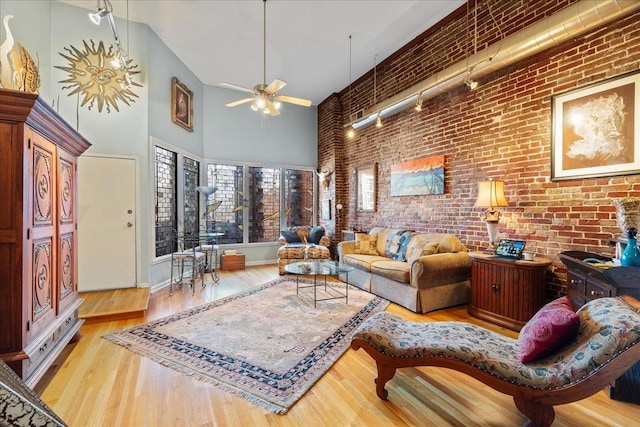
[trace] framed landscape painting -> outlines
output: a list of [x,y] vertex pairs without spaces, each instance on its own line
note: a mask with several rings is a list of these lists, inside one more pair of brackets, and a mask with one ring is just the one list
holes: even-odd
[[418,195],[429,195],[444,194],[445,172],[444,164],[445,160],[445,155],[440,155],[397,164],[391,166],[390,187],[390,195],[395,196]]
[[172,79],[171,97],[172,111],[172,121],[178,125],[191,132],[193,132],[193,92],[187,88],[187,86],[182,83],[174,76]]
[[552,117],[551,176],[552,180],[564,180],[640,173],[640,110],[637,105],[640,100],[640,72],[636,71],[552,97]]

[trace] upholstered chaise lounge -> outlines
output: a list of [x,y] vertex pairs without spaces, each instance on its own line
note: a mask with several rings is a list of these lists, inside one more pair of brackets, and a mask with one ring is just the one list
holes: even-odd
[[628,296],[616,298],[602,298],[588,302],[577,313],[579,324],[577,335],[555,352],[534,362],[521,363],[519,342],[475,325],[459,322],[413,323],[387,312],[378,313],[367,320],[355,332],[351,345],[353,349],[362,348],[376,360],[378,375],[375,381],[377,396],[385,401],[388,395],[385,384],[394,377],[396,369],[405,367],[430,366],[450,368],[467,374],[502,393],[512,396],[517,407],[530,421],[525,425],[550,426],[555,418],[553,406],[581,400],[603,389],[633,365],[640,360],[640,302]]

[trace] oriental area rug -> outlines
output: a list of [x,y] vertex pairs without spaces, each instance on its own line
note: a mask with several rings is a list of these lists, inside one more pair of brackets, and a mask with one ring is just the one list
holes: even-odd
[[[313,288],[301,289],[297,296],[295,278],[284,277],[244,292],[237,294],[145,324],[103,336],[109,340],[154,361],[200,380],[214,384],[274,413],[283,414],[328,370],[349,347],[354,330],[366,319],[389,305],[387,301],[352,286],[349,287],[347,305],[344,298],[318,302],[314,309]],[[323,286],[317,286],[318,299],[334,296],[336,291],[344,293],[345,283],[329,281],[329,288],[326,295]],[[300,285],[310,285],[311,281],[300,278]]]

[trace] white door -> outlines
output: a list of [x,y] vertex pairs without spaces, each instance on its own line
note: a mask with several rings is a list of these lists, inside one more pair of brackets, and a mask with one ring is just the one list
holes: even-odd
[[79,157],[78,165],[78,263],[79,275],[78,290],[82,292],[136,287],[136,216],[135,212],[136,202],[136,163],[134,159],[84,155]]

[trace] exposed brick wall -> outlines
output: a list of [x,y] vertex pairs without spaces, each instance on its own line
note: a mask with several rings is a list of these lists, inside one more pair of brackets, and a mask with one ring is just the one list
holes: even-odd
[[343,138],[342,133],[342,111],[338,95],[333,94],[318,108],[318,166],[321,171],[334,171],[330,178],[330,182],[327,187],[320,181],[318,194],[320,200],[331,199],[331,220],[318,219],[319,224],[325,228],[326,233],[331,239],[332,243],[330,248],[332,255],[336,256],[335,246],[341,239],[340,231],[342,226],[341,219],[336,217],[336,203],[341,200],[336,193],[336,182],[340,181],[343,175],[342,166],[342,142]]
[[[473,32],[473,1],[468,13],[465,6],[452,14],[441,28],[427,32],[377,66],[377,100],[373,100],[373,75],[371,71],[352,84],[351,100],[347,89],[323,102],[319,108],[319,165],[340,165],[332,182],[334,196],[344,204],[342,224],[336,225],[336,230],[358,224],[366,229],[376,226],[404,227],[421,231],[448,232],[457,235],[472,250],[487,247],[487,236],[481,209],[473,207],[477,193],[477,182],[491,178],[504,180],[506,197],[511,206],[503,208],[499,237],[526,239],[538,254],[554,261],[547,283],[547,297],[552,298],[565,291],[566,271],[556,255],[565,250],[581,250],[614,255],[609,240],[620,235],[611,198],[640,195],[640,175],[551,182],[551,97],[575,88],[640,69],[640,13],[633,14],[562,45],[482,78],[475,92],[463,86],[424,103],[422,112],[408,110],[385,119],[383,128],[369,126],[358,131],[354,140],[345,139],[343,126],[351,112],[371,107],[473,53],[473,37],[468,36],[467,28]],[[482,1],[478,3],[478,51],[575,2],[570,0],[541,0],[521,2],[506,0]],[[390,166],[404,161],[444,154],[446,159],[445,195],[389,197]],[[377,208],[375,213],[356,213],[354,170],[357,166],[378,162]]]

